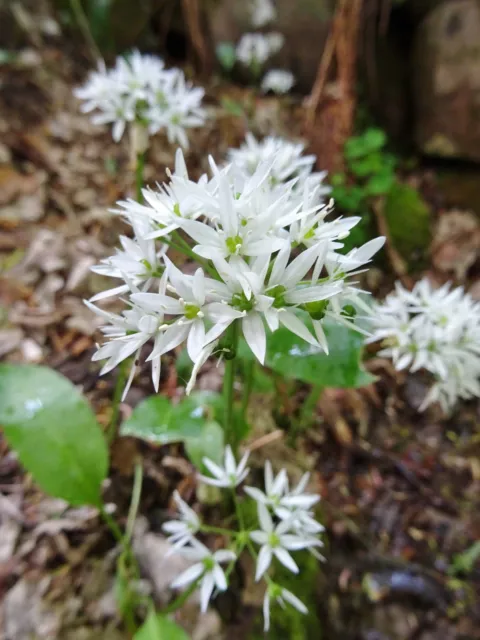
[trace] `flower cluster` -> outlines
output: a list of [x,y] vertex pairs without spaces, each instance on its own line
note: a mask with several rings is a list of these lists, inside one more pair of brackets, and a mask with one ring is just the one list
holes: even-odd
[[[269,574],[276,560],[294,574],[300,571],[291,553],[301,550],[308,550],[323,559],[317,550],[323,546],[321,538],[324,528],[315,518],[313,507],[321,499],[318,495],[305,492],[310,478],[308,473],[303,476],[297,486],[290,488],[288,477],[284,468],[275,477],[270,462],[265,463],[265,490],[247,486],[243,489],[248,497],[254,500],[257,506],[258,528],[244,529],[243,506],[239,504],[236,495],[237,488],[248,476],[248,451],[237,465],[231,449],[226,447],[223,467],[206,458],[203,462],[213,477],[201,476],[202,482],[232,491],[236,497],[238,530],[212,528],[202,523],[199,517],[181,498],[177,492],[173,497],[178,510],[178,519],[164,523],[164,530],[169,536],[173,552],[179,553],[194,563],[172,583],[173,588],[182,588],[195,583],[200,590],[201,611],[205,612],[213,592],[225,591],[228,587],[228,577],[236,562],[244,550],[252,554],[256,563],[255,581],[265,580],[266,586],[263,609],[265,631],[270,627],[270,607],[272,600],[283,606],[286,601],[303,614],[307,612],[305,605],[293,594],[274,581]],[[203,532],[208,533],[214,531],[229,539],[228,548],[218,550],[213,553],[196,537]],[[224,563],[229,563],[227,572],[221,567]]]
[[[308,342],[329,353],[322,322],[326,318],[355,327],[355,307],[364,305],[349,277],[357,273],[383,245],[384,239],[378,238],[345,254],[341,252],[344,240],[359,218],[326,220],[333,209],[332,203],[324,204],[322,197],[324,190],[319,179],[309,180],[304,171],[311,161],[298,159],[296,177],[287,176],[281,149],[248,173],[240,161],[220,169],[210,157],[211,177],[203,175],[197,183],[189,177],[181,150],[177,151],[175,171],[166,184],[156,190],[144,189],[145,205],[131,200],[119,203],[119,212],[132,224],[135,239],[122,238],[122,250],[95,269],[101,273],[123,281],[120,285],[98,295],[87,305],[108,322],[103,331],[107,340],[96,352],[94,360],[107,360],[101,373],[106,373],[133,354],[138,361],[143,346],[150,342],[152,347],[147,361],[151,362],[154,387],[158,389],[162,356],[184,343],[194,365],[187,393],[192,389],[199,369],[212,354],[229,352],[234,357],[234,334],[239,326],[250,349],[261,363],[265,361],[267,336],[266,327],[273,333],[282,325]],[[194,273],[180,271],[165,253],[169,247],[193,257],[199,265]],[[92,303],[102,298],[120,295],[127,305],[121,314],[107,312]],[[133,365],[129,384],[136,369]]]
[[398,282],[395,291],[387,297],[383,304],[377,305],[371,319],[374,329],[370,342],[381,340],[383,348],[380,354],[391,358],[398,370],[408,369],[413,372],[423,369],[433,375],[435,381],[420,408],[424,409],[432,403],[439,402],[445,412],[449,412],[459,399],[468,399],[480,396],[480,303],[473,300],[461,287],[452,290],[449,283],[435,290],[426,278],[416,284],[412,291],[407,290]]
[[103,61],[99,65],[98,70],[91,73],[85,85],[75,90],[76,97],[83,101],[82,112],[93,112],[92,121],[96,124],[113,124],[112,133],[115,142],[120,140],[127,125],[136,125],[149,134],[154,134],[161,130],[165,130],[170,143],[177,143],[187,149],[188,143],[186,129],[203,125],[205,118],[205,113],[201,106],[204,90],[187,82],[183,73],[179,68],[165,69],[161,58],[151,55],[143,55],[135,50],[126,57],[118,57],[115,66],[108,71]]
[[[236,47],[236,59],[245,66],[249,68],[250,72],[256,81],[260,78],[265,63],[283,47],[284,39],[282,34],[275,32],[267,33],[245,33],[239,41]],[[278,69],[272,69],[266,73],[261,83],[262,90],[266,93],[270,91],[279,94],[287,94],[295,83],[294,75],[289,71]],[[276,18],[276,10],[271,0],[252,0],[251,9],[251,24],[256,28],[264,26]]]

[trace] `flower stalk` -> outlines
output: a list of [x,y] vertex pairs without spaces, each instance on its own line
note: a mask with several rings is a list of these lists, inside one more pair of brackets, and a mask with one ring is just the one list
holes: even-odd
[[231,446],[235,453],[238,444],[235,431],[234,420],[234,394],[235,372],[235,360],[237,355],[238,341],[238,321],[234,321],[231,325],[227,334],[227,347],[229,351],[225,357],[225,369],[223,390],[223,394],[225,410],[225,420],[224,425],[225,443]]

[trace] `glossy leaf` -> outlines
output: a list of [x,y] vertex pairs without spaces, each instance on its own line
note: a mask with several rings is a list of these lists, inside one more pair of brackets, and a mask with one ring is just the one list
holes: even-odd
[[[329,355],[325,354],[320,348],[309,344],[286,329],[281,328],[268,336],[266,366],[285,377],[325,387],[340,388],[354,388],[364,386],[375,380],[374,376],[365,371],[360,363],[364,339],[361,334],[341,325],[332,323],[324,323],[324,328],[329,347]],[[244,342],[241,346],[241,355],[249,359],[254,357]]]
[[135,633],[134,640],[189,640],[189,637],[183,629],[170,619],[163,615],[153,612],[150,613],[142,627]]
[[198,393],[182,399],[178,404],[174,404],[167,398],[160,395],[152,396],[143,401],[132,413],[129,419],[122,424],[120,431],[121,435],[137,437],[152,443],[161,445],[176,442],[183,442],[192,461],[197,466],[201,466],[201,460],[205,456],[220,462],[223,449],[223,431],[216,419],[221,416],[223,404],[221,395],[213,393]]
[[88,402],[71,382],[53,370],[41,366],[0,364],[0,424],[3,428],[9,445],[16,451],[23,465],[45,492],[65,500],[74,505],[87,504],[100,505],[101,485],[106,476],[108,468],[108,450],[102,431]]

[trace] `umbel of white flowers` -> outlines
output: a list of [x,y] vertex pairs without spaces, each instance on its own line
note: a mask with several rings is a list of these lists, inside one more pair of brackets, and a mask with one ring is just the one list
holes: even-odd
[[[175,171],[167,184],[143,191],[145,205],[131,200],[120,202],[118,210],[132,226],[134,238],[121,238],[122,249],[93,270],[121,281],[119,285],[94,297],[87,305],[108,322],[103,329],[106,341],[94,355],[94,360],[106,360],[102,374],[112,370],[123,360],[133,355],[137,363],[144,345],[151,344],[147,361],[151,362],[154,388],[158,389],[162,356],[184,343],[194,365],[186,393],[192,389],[199,369],[211,355],[231,350],[228,329],[233,322],[239,324],[246,342],[261,364],[265,362],[267,331],[274,332],[282,326],[328,353],[328,346],[323,327],[326,319],[362,330],[356,325],[355,308],[369,310],[351,278],[360,272],[384,243],[384,238],[378,238],[346,253],[341,253],[343,241],[360,219],[353,217],[327,220],[333,209],[333,202],[323,203],[321,179],[305,177],[305,158],[298,158],[289,176],[281,172],[283,150],[279,148],[274,154],[251,171],[236,161],[220,169],[210,156],[211,177],[202,176],[198,182],[190,180],[181,150],[177,151]],[[196,258],[198,267],[182,272],[167,255],[170,246]],[[121,314],[110,313],[92,303],[113,296],[119,296],[126,306]],[[136,371],[133,364],[125,394]]]
[[[242,520],[237,501],[237,528],[220,530],[227,546],[212,552],[197,538],[200,533],[211,531],[192,508],[183,501],[177,491],[173,496],[178,512],[178,518],[165,523],[163,527],[172,546],[172,553],[177,553],[192,561],[191,566],[174,580],[172,588],[183,588],[194,583],[200,590],[200,610],[205,613],[211,596],[228,589],[228,579],[235,564],[244,550],[252,554],[256,565],[255,580],[265,582],[266,588],[263,606],[265,632],[270,628],[270,607],[272,602],[278,602],[283,608],[286,602],[302,613],[307,613],[307,608],[295,595],[275,582],[269,575],[277,562],[296,575],[300,569],[291,554],[301,550],[308,550],[319,559],[324,559],[317,550],[323,546],[321,538],[324,528],[316,519],[313,508],[320,499],[319,495],[305,492],[310,478],[308,473],[302,477],[296,487],[290,489],[288,477],[284,468],[275,477],[271,464],[267,460],[264,471],[265,490],[247,486],[243,487],[248,499],[253,499],[257,507],[258,525],[248,530],[241,527]],[[250,473],[247,467],[248,451],[237,465],[231,449],[226,447],[223,466],[205,458],[203,462],[212,476],[199,476],[203,482],[234,493]],[[221,565],[228,565],[226,572]]]
[[391,357],[397,370],[408,369],[413,372],[423,369],[429,372],[435,380],[419,410],[423,410],[432,403],[438,402],[446,413],[450,412],[459,399],[469,399],[480,396],[480,303],[475,301],[460,287],[452,289],[449,283],[435,290],[426,278],[416,284],[412,291],[408,291],[399,283],[383,304],[378,304],[373,311],[371,320],[374,330],[369,342],[381,341],[383,348],[379,354]]
[[99,62],[98,70],[91,72],[85,84],[74,91],[76,97],[83,101],[81,109],[86,113],[93,112],[92,122],[96,124],[112,124],[112,134],[115,141],[119,142],[128,124],[143,131],[147,135],[164,130],[171,144],[177,143],[188,149],[187,128],[204,125],[205,113],[201,105],[205,89],[192,86],[185,78],[183,71],[177,68],[165,69],[163,60],[157,56],[140,54],[136,49],[125,57],[118,57],[113,68],[107,70],[104,61]]

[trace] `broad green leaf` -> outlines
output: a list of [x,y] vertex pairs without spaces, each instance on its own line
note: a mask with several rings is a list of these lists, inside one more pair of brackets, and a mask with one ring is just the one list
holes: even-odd
[[[312,384],[335,388],[355,388],[370,384],[375,378],[364,370],[360,362],[364,338],[358,333],[342,325],[325,322],[324,327],[329,347],[329,355],[325,354],[320,348],[309,344],[283,327],[268,336],[267,347],[266,366],[287,378],[299,380]],[[248,358],[254,358],[246,345],[242,340],[241,349],[241,356]]]
[[385,145],[386,141],[386,137],[385,133],[381,129],[375,128],[369,128],[363,135],[363,142],[366,148],[370,151],[379,150]]
[[106,476],[108,468],[108,449],[101,429],[89,404],[71,382],[53,370],[41,366],[0,364],[0,424],[3,428],[9,445],[16,451],[23,465],[45,492],[65,500],[74,505],[88,504],[99,505],[101,485]]
[[183,629],[174,622],[165,616],[151,612],[142,626],[135,634],[133,640],[189,640],[189,637]]
[[365,189],[367,194],[374,196],[384,195],[388,193],[393,186],[396,180],[395,174],[388,169],[387,170],[371,177],[366,185]]
[[159,395],[150,397],[143,401],[132,413],[129,419],[122,424],[120,432],[124,436],[134,436],[156,444],[166,444],[174,442],[185,442],[187,452],[195,465],[201,466],[201,461],[204,456],[220,461],[223,448],[223,431],[216,419],[221,419],[223,403],[220,395],[213,393],[197,393],[183,399],[177,404],[173,404],[168,398]]

